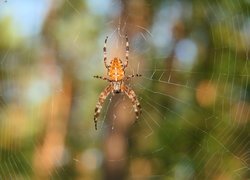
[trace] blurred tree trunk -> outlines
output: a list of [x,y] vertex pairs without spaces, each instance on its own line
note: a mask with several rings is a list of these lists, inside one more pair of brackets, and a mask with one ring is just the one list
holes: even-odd
[[[41,50],[42,56],[40,62],[44,72],[49,68],[50,75],[49,73],[50,78],[53,78],[53,75],[59,77],[61,82],[61,89],[57,89],[58,87],[54,87],[53,91],[50,97],[41,107],[42,111],[42,115],[44,127],[44,134],[42,138],[42,143],[38,145],[34,154],[33,160],[34,172],[35,179],[48,179],[53,178],[54,173],[58,176],[61,176],[57,171],[58,166],[60,166],[65,148],[65,138],[67,134],[67,127],[70,116],[72,103],[73,86],[73,82],[72,78],[69,74],[69,67],[65,68],[66,65],[62,63],[60,57],[58,57],[58,43],[54,36],[54,31],[53,27],[58,19],[58,11],[61,9],[59,8],[52,7],[44,24],[44,28],[42,34],[44,42],[44,48],[42,52]],[[56,3],[52,5],[56,6]],[[52,81],[52,87],[54,84]]]
[[43,110],[43,114],[45,122],[44,121],[45,127],[45,132],[42,144],[38,146],[35,152],[34,159],[34,167],[35,175],[36,179],[49,179],[54,176],[51,175],[56,172],[56,169],[60,163],[64,152],[65,144],[65,137],[67,133],[67,126],[70,113],[71,102],[72,98],[72,84],[70,80],[66,78],[63,82],[63,87],[61,93],[55,93],[46,104],[44,104]]
[[[127,97],[122,98],[127,95],[123,95],[116,95],[112,98],[112,102],[109,108],[108,116],[108,131],[105,138],[104,145],[105,159],[104,163],[105,179],[109,180],[126,179],[128,174],[128,167],[129,161],[128,152],[128,132],[135,120],[135,115],[133,110],[131,113],[132,105],[131,101]],[[146,5],[146,1],[144,0],[137,1],[127,0],[122,0],[122,8],[121,16],[117,16],[115,27],[122,31],[118,33],[123,37],[127,32],[129,39],[130,45],[130,49],[129,66],[132,66],[132,62],[136,60],[131,57],[140,56],[132,53],[132,41],[134,36],[142,31],[139,27],[148,28],[149,24],[149,20],[151,16],[150,12]],[[118,51],[125,54],[125,47],[121,46]],[[110,54],[114,54],[111,51],[115,51],[117,49],[109,49]],[[124,30],[121,27],[126,26]],[[144,64],[139,64],[142,66]],[[111,59],[114,57],[110,57]]]

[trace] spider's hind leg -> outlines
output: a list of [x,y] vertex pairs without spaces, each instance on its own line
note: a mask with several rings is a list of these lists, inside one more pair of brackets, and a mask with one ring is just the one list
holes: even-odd
[[103,52],[103,58],[106,69],[107,68],[110,66],[107,64],[107,43],[108,37],[107,35],[104,43]]
[[127,34],[125,35],[126,41],[126,52],[125,56],[126,60],[124,64],[124,68],[126,68],[128,66],[129,54],[129,43]]
[[96,78],[109,81],[109,79],[105,77],[96,75],[92,77]]
[[125,80],[128,80],[135,77],[141,77],[143,75],[139,74],[131,74],[133,75],[129,75],[125,77]]

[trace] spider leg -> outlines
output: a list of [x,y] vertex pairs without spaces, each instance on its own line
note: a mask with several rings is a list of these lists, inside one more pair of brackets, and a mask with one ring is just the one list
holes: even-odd
[[104,55],[104,63],[106,68],[110,67],[109,66],[107,63],[107,47],[106,49],[107,45],[108,36],[107,35],[104,43],[103,53]]
[[126,55],[125,53],[126,58],[126,62],[124,64],[124,70],[128,65],[129,51],[129,43],[127,34],[125,35],[126,41]]
[[95,128],[97,131],[97,119],[100,114],[102,107],[103,104],[105,100],[110,93],[112,89],[112,86],[110,85],[108,85],[101,94],[100,93],[99,99],[96,105],[95,109],[94,118]]
[[125,93],[129,98],[132,102],[134,110],[136,115],[136,119],[138,119],[140,114],[141,114],[141,107],[137,97],[136,96],[135,92],[130,88],[126,85],[124,85],[124,91]]
[[141,77],[143,75],[139,74],[131,74],[133,75],[129,75],[125,77],[125,80],[129,80],[131,78],[137,77]]
[[102,76],[99,76],[97,75],[92,77],[100,79],[110,81],[108,78]]

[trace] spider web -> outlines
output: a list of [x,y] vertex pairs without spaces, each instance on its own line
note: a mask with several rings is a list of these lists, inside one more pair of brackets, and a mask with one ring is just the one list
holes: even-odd
[[[128,20],[116,22],[110,19],[119,15],[121,8],[121,2],[108,1],[104,3],[100,1],[86,1],[89,14],[83,14],[79,7],[71,1],[66,0],[64,4],[65,8],[65,15],[69,11],[73,12],[68,27],[58,29],[58,34],[64,37],[59,39],[60,51],[63,60],[58,63],[50,63],[35,59],[30,51],[32,45],[39,47],[40,52],[47,49],[33,41],[26,49],[21,51],[10,46],[6,49],[1,50],[0,65],[2,78],[1,82],[0,159],[0,179],[31,179],[36,176],[37,169],[54,163],[54,169],[48,175],[52,178],[72,177],[91,178],[96,177],[93,173],[99,174],[105,157],[101,144],[107,143],[105,138],[109,129],[114,135],[117,131],[119,113],[114,110],[121,106],[129,114],[133,115],[132,105],[127,102],[126,95],[109,96],[104,104],[98,125],[100,130],[96,132],[93,125],[93,111],[99,94],[108,83],[90,78],[94,75],[106,75],[106,70],[103,65],[102,56],[102,49],[105,36],[109,35],[107,51],[109,59],[116,55],[125,60],[123,53],[124,47],[124,35],[127,29],[132,28],[137,32],[130,39],[130,54],[127,74],[142,74],[141,78],[130,80],[129,85],[137,94],[142,107],[142,113],[138,122],[131,126],[125,142],[128,152],[119,159],[107,159],[107,161],[117,163],[128,162],[128,177],[135,178],[215,179],[248,179],[250,174],[249,165],[250,156],[249,145],[249,96],[249,59],[248,55],[250,40],[248,36],[250,30],[248,1],[206,1],[200,4],[175,1],[160,4],[153,18],[151,27],[146,28],[138,24],[130,24]],[[62,84],[64,69],[60,63],[66,65],[72,73],[75,91],[72,100],[72,110],[69,120],[65,122],[67,128],[61,127],[61,123],[49,124],[53,120],[60,104],[57,96],[67,93]],[[65,139],[65,143],[58,143],[50,149],[45,148],[50,145],[45,136],[51,133],[51,138],[60,137]],[[97,29],[103,29],[95,43],[90,35],[93,31],[97,34]],[[182,37],[183,26],[190,26],[191,18],[196,18],[186,34]],[[191,12],[204,14],[203,19],[193,16]],[[53,159],[47,160],[45,150],[52,154]],[[0,1],[0,6],[8,8],[8,2]],[[181,34],[175,34],[179,39],[175,42],[173,28]],[[102,17],[101,23],[97,25],[88,21],[97,22]],[[96,6],[103,6],[102,10],[96,11]],[[209,27],[205,26],[201,20],[205,20]],[[15,39],[12,45],[18,43],[19,39]],[[48,116],[44,116],[44,111],[49,111]],[[37,163],[46,165],[36,167]],[[147,2],[147,7],[154,6]],[[69,63],[66,59],[74,59]],[[83,42],[89,42],[87,47]],[[129,13],[127,18],[134,15]],[[21,62],[17,59],[26,59]],[[48,127],[53,128],[51,132]],[[109,18],[104,18],[108,14]]]
[[[165,157],[170,155],[180,159],[172,161],[176,162],[175,166],[162,176],[174,176],[178,179],[192,178],[195,176],[202,179],[205,178],[210,179],[222,177],[237,179],[245,177],[244,175],[249,174],[249,136],[247,124],[249,117],[248,89],[249,83],[248,77],[249,75],[248,48],[249,40],[245,33],[249,31],[244,22],[248,16],[239,13],[233,14],[231,10],[241,5],[238,3],[226,3],[222,5],[218,3],[210,3],[206,2],[204,10],[208,18],[211,27],[216,27],[216,29],[211,35],[214,42],[219,41],[211,51],[212,57],[206,61],[212,61],[213,70],[203,72],[197,71],[194,61],[191,66],[182,62],[172,69],[162,68],[168,59],[167,57],[159,58],[153,56],[155,67],[151,70],[141,70],[147,74],[143,76],[145,83],[136,83],[134,86],[142,90],[141,100],[143,104],[145,116],[142,116],[144,123],[144,130],[149,132],[139,139],[144,144],[152,143],[154,156],[171,160],[171,158]],[[187,145],[190,149],[180,149],[176,145],[173,139],[178,140]],[[206,108],[207,104],[202,100],[207,95],[210,99],[211,107]],[[198,168],[204,168],[208,171],[205,175],[200,172],[195,172],[194,167]],[[195,32],[188,39],[199,41],[195,36],[200,32]],[[190,137],[196,139],[192,144],[186,143]],[[174,50],[178,62],[178,43]],[[173,3],[172,8],[181,8],[179,3]],[[236,163],[229,166],[225,165],[228,161]],[[162,34],[154,34],[153,30],[152,39]],[[193,150],[191,157],[185,153]],[[173,132],[172,128],[179,132],[177,136]],[[198,82],[202,80],[202,76],[204,79],[200,86]],[[154,141],[160,141],[158,147]],[[230,44],[226,39],[230,37]],[[200,161],[195,165],[193,161]],[[230,8],[225,10],[224,5]],[[195,96],[198,103],[194,102]],[[194,119],[198,117],[199,122]],[[171,21],[171,16],[167,21]],[[186,46],[186,50],[191,50]],[[212,97],[216,95],[216,100]],[[191,131],[186,129],[191,127]],[[209,65],[205,68],[211,68]],[[160,119],[160,121],[154,121]]]
[[[151,140],[154,145],[157,138],[167,143],[164,145],[160,144],[153,152],[156,157],[167,158],[165,154],[184,153],[188,151],[196,151],[191,153],[193,155],[191,159],[185,155],[181,155],[180,159],[176,161],[176,166],[163,176],[173,176],[174,173],[177,179],[184,178],[193,178],[194,174],[202,179],[205,177],[209,179],[223,177],[243,178],[245,174],[249,174],[249,136],[248,129],[245,123],[249,120],[248,90],[249,82],[248,45],[249,41],[245,33],[248,31],[244,23],[246,16],[242,14],[232,14],[232,9],[240,5],[239,1],[238,4],[230,3],[224,3],[230,10],[224,10],[224,6],[218,3],[206,3],[207,8],[203,9],[208,17],[211,27],[216,27],[215,33],[213,30],[211,35],[214,41],[219,41],[211,51],[212,57],[206,61],[212,60],[213,70],[202,72],[196,70],[194,63],[190,69],[189,64],[179,65],[175,68],[169,70],[165,68],[163,62],[168,58],[155,58],[155,68],[145,72],[152,72],[143,77],[146,82],[155,83],[158,88],[154,89],[150,86],[138,83],[134,85],[143,90],[141,98],[145,112],[143,118],[145,122],[145,128],[148,127],[148,135],[141,139],[145,143],[149,143],[149,137],[154,136]],[[192,145],[188,146],[191,149],[177,149],[172,139],[180,138],[182,143],[186,144],[189,138],[196,138]],[[200,172],[195,172],[194,166],[199,169],[202,165],[208,171],[205,175]],[[203,108],[210,105],[206,104],[202,96],[208,96],[212,107]],[[175,128],[179,132],[177,136],[171,136],[171,128]],[[174,51],[178,59],[178,49],[181,47],[177,44]],[[229,161],[236,161],[234,165],[228,166],[224,165]],[[180,8],[178,3],[174,3],[172,8]],[[198,81],[201,81],[201,77],[205,77],[199,87]],[[195,166],[192,161],[200,161]],[[231,43],[227,42],[227,37],[230,37]],[[197,38],[190,36],[189,41]],[[154,119],[163,119],[155,123]],[[198,102],[193,102],[195,95]],[[195,117],[199,117],[199,122],[196,122]],[[166,109],[164,113],[158,109]],[[152,32],[152,37],[158,36]],[[193,129],[192,131],[186,129],[187,127]],[[218,17],[209,17],[218,14]],[[197,36],[196,31],[192,36]],[[176,78],[177,75],[184,78]],[[160,136],[154,134],[160,132]],[[185,47],[188,51],[192,49]],[[201,140],[199,136],[205,137]],[[212,97],[216,95],[216,100]],[[161,139],[161,135],[166,137]],[[244,62],[239,63],[240,59]],[[170,17],[168,21],[172,21]],[[183,58],[180,54],[179,58]],[[174,89],[174,93],[170,89]],[[194,146],[198,146],[197,150]],[[209,65],[205,68],[210,68]]]

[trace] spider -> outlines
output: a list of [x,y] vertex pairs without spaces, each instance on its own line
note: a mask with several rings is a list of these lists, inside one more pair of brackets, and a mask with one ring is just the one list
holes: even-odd
[[104,44],[103,52],[104,56],[104,64],[107,69],[107,73],[108,77],[98,76],[94,76],[94,78],[98,78],[109,82],[109,84],[101,93],[98,101],[95,108],[94,118],[95,128],[97,131],[97,119],[100,114],[102,107],[103,104],[108,95],[111,93],[114,95],[117,94],[122,93],[124,92],[132,102],[134,111],[136,115],[136,119],[138,119],[141,112],[141,107],[139,102],[135,93],[131,88],[126,85],[125,86],[125,81],[131,79],[129,78],[138,77],[142,76],[140,74],[136,74],[125,76],[125,69],[128,65],[129,49],[128,35],[125,35],[126,41],[126,60],[124,64],[119,58],[115,57],[115,58],[111,60],[110,64],[108,66],[107,59],[107,53],[106,48],[107,44],[108,36],[106,38]]

